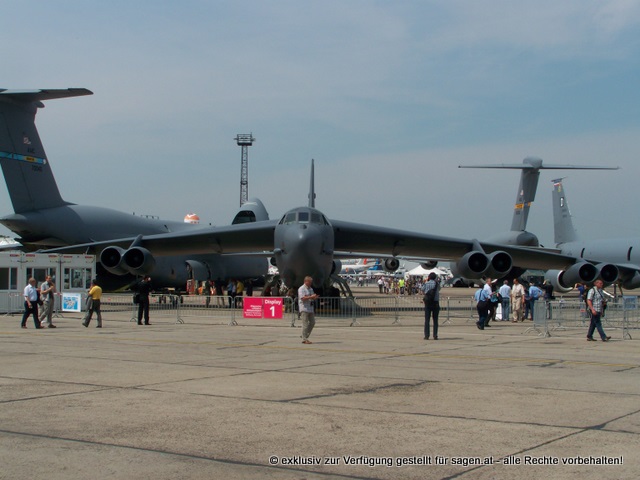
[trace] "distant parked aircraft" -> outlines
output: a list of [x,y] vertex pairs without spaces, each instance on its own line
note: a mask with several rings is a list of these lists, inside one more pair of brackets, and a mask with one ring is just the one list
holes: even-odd
[[[19,241],[27,248],[36,249],[97,242],[125,237],[134,237],[166,233],[193,232],[207,228],[201,225],[136,216],[103,207],[72,204],[62,198],[35,125],[35,116],[38,109],[44,107],[42,101],[93,94],[89,90],[80,88],[60,90],[25,90],[15,91],[0,89],[0,162],[15,213],[0,218],[1,223],[20,236]],[[268,265],[265,259],[252,256],[224,257],[211,251],[200,254],[187,253],[154,258],[144,247],[130,241],[125,250],[117,247],[104,251],[98,266],[98,279],[103,288],[114,290],[134,282],[137,275],[153,273],[153,286],[185,288],[188,278],[202,279],[253,278],[266,274]],[[252,199],[236,213],[233,223],[255,222],[269,219],[267,212],[259,199]]]
[[565,293],[572,289],[576,282],[585,283],[590,283],[599,278],[608,284],[619,283],[622,288],[631,289],[640,287],[640,237],[633,238],[611,237],[593,240],[580,240],[573,223],[562,179],[555,179],[553,185],[554,241],[559,252],[564,255],[574,256],[583,263],[584,277],[577,280],[572,277],[566,278],[566,272],[555,270],[547,271],[545,278],[551,282],[555,290]]
[[[541,170],[615,170],[619,167],[555,164],[544,164],[542,159],[535,157],[525,157],[521,164],[499,164],[458,166],[462,168],[505,169],[512,169],[521,170],[520,180],[517,192],[512,221],[511,229],[494,235],[487,239],[487,242],[509,245],[539,247],[539,241],[536,235],[526,230],[530,208],[535,198]],[[468,284],[479,283],[480,278],[460,278],[454,264],[451,271],[456,277],[454,283]],[[513,276],[519,276],[522,272],[513,271]]]

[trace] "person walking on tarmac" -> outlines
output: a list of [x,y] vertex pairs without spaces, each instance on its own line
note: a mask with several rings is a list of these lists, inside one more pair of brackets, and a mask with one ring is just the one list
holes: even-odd
[[83,326],[88,327],[94,312],[97,314],[97,324],[96,328],[102,328],[102,319],[100,307],[102,291],[102,288],[98,285],[95,279],[91,283],[91,287],[88,293],[87,304],[87,312],[83,322]]
[[142,320],[144,316],[144,325],[151,325],[149,319],[149,307],[150,303],[149,296],[152,289],[151,282],[151,278],[149,275],[145,275],[142,281],[137,284],[135,288],[139,296],[138,311],[137,321],[138,325],[142,325]]
[[587,302],[591,316],[591,320],[587,336],[587,341],[595,341],[593,334],[596,328],[603,342],[609,341],[611,337],[606,335],[602,327],[601,321],[601,317],[606,307],[606,301],[603,295],[603,281],[599,279],[594,282],[594,287],[587,292]]
[[299,287],[298,292],[299,311],[302,317],[303,324],[302,327],[302,344],[311,344],[309,337],[315,325],[314,306],[313,301],[320,297],[319,295],[314,293],[312,286],[312,276],[305,276],[303,285]]
[[33,315],[34,323],[36,329],[41,329],[42,327],[38,317],[38,303],[40,294],[36,287],[36,279],[32,277],[28,279],[28,283],[24,290],[23,294],[25,299],[24,306],[25,311],[24,312],[21,323],[21,328],[27,328],[26,323],[29,315]]
[[41,285],[40,291],[42,302],[42,310],[40,313],[40,322],[41,326],[46,321],[48,328],[56,328],[52,321],[53,312],[55,299],[54,294],[56,292],[56,288],[51,276],[52,275],[46,275],[45,280]]
[[424,338],[427,341],[430,337],[430,319],[433,318],[433,336],[434,340],[438,340],[438,321],[440,308],[439,301],[439,292],[440,288],[435,272],[430,272],[428,276],[428,281],[423,285],[422,290],[424,295],[423,299],[425,311]]

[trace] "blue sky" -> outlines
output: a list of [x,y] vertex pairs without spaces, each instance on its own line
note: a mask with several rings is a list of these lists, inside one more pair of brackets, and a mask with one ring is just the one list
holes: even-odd
[[[37,115],[37,125],[65,200],[176,219],[195,211],[206,223],[229,223],[239,205],[240,149],[233,139],[239,133],[252,132],[257,141],[249,151],[249,195],[261,198],[274,219],[291,207],[306,204],[310,159],[315,158],[317,207],[333,218],[468,238],[482,238],[509,228],[518,179],[518,172],[457,169],[460,164],[520,163],[525,156],[539,156],[547,163],[621,166],[620,172],[567,172],[566,190],[579,233],[586,239],[615,235],[640,236],[636,213],[640,144],[640,3],[632,0],[598,1],[315,1],[59,1],[4,0],[0,50],[3,66],[0,88],[48,88],[87,87],[94,96],[51,101]],[[551,181],[555,172],[543,172],[528,226],[546,245],[552,244]],[[1,213],[12,212],[5,188],[0,188]]]

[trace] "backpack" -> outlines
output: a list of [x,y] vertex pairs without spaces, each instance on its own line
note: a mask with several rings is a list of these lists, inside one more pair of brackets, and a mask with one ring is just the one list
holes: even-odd
[[430,306],[434,304],[435,302],[436,293],[437,289],[437,286],[427,291],[424,296],[423,301],[425,305]]

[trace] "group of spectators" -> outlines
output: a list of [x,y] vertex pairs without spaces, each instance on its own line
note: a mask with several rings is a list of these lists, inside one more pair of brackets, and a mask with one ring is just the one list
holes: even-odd
[[[48,328],[56,328],[52,320],[53,316],[54,296],[56,292],[56,287],[50,275],[47,275],[44,281],[38,289],[36,278],[31,277],[23,291],[24,301],[24,313],[21,322],[21,328],[27,329],[26,323],[29,317],[33,315],[34,325],[36,329],[44,328],[43,323],[46,323]],[[43,308],[39,313],[39,307]]]
[[501,321],[523,322],[528,319],[533,320],[537,300],[541,299],[548,300],[554,299],[553,292],[553,286],[547,281],[540,285],[526,283],[517,278],[510,284],[506,279],[499,288],[492,282],[491,278],[486,278],[484,286],[477,290],[474,295],[479,319],[476,323],[477,327],[482,330],[487,327],[491,327],[491,321],[496,321],[497,308],[499,304],[502,310]]
[[[476,291],[474,297],[479,318],[476,324],[478,329],[483,330],[487,327],[491,327],[491,321],[495,321],[497,308],[500,304],[502,311],[501,321],[509,321],[511,316],[513,323],[522,322],[529,319],[533,322],[536,302],[540,299],[545,300],[545,309],[550,307],[549,301],[554,300],[553,286],[546,280],[540,285],[522,283],[518,278],[514,279],[511,286],[506,279],[498,289],[492,282],[491,278],[486,278],[484,286]],[[591,319],[587,337],[587,341],[595,341],[593,335],[596,329],[602,341],[608,341],[611,337],[606,335],[602,327],[601,318],[605,311],[607,302],[602,280],[596,280],[592,289],[580,284],[576,286],[582,299],[586,305],[586,311]],[[550,318],[550,310],[547,311],[548,318]]]
[[[238,279],[230,279],[226,283],[219,279],[215,281],[208,279],[201,283],[197,290],[197,294],[206,296],[206,308],[210,307],[212,296],[216,297],[216,307],[240,307],[242,304],[242,299],[244,295],[249,296],[253,296],[253,285],[250,279],[245,282]],[[224,299],[226,293],[227,304]]]
[[[387,277],[379,276],[377,282],[379,293],[395,295],[417,295],[421,293],[428,280],[424,280],[423,277],[410,276],[406,279],[402,278]],[[438,279],[439,285],[440,283],[440,279]]]

